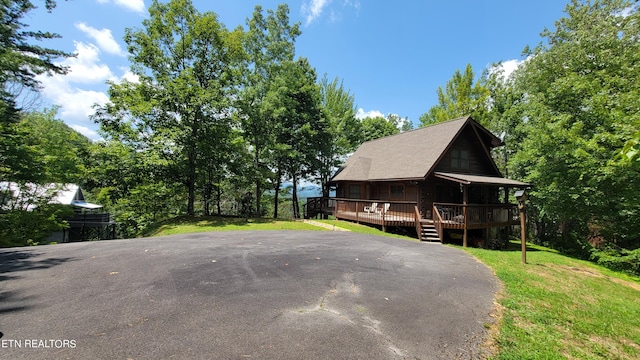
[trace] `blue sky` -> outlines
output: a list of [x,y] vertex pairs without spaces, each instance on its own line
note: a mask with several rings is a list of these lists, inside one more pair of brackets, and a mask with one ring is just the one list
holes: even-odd
[[[292,22],[301,22],[302,35],[296,41],[296,56],[308,58],[320,77],[326,73],[330,79],[337,77],[343,79],[345,87],[354,95],[360,116],[397,114],[418,124],[420,115],[437,103],[436,89],[450,79],[453,73],[470,63],[477,75],[493,63],[501,61],[512,67],[520,60],[522,51],[526,45],[536,46],[542,39],[539,34],[545,27],[552,28],[555,21],[564,16],[565,1],[557,0],[524,1],[508,0],[400,0],[396,1],[348,0],[249,1],[245,0],[192,0],[199,12],[214,11],[229,30],[244,24],[258,3],[265,9],[275,9],[279,3],[288,3]],[[106,81],[131,77],[123,35],[126,27],[140,28],[152,0],[58,0],[58,7],[51,13],[39,9],[23,20],[34,29],[59,33],[63,38],[45,42],[44,46],[76,53],[77,57],[64,61],[71,68],[67,76],[43,77],[42,106],[55,104],[61,107],[58,116],[72,127],[93,139],[97,139],[96,126],[88,117],[92,112],[91,105],[108,101]]]

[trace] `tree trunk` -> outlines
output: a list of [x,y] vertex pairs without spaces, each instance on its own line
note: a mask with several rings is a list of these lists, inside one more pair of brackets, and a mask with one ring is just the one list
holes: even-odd
[[256,201],[256,216],[260,218],[261,211],[260,198],[261,200],[260,171],[260,165],[259,160],[258,149],[256,146],[256,150],[254,162],[256,173],[256,195],[255,193]]
[[293,188],[292,192],[293,192],[292,196],[293,206],[293,218],[296,219],[300,218],[299,208],[297,192],[297,179],[296,174],[293,174]]
[[221,187],[219,184],[216,186],[217,196],[217,215],[220,216],[221,214],[221,198],[222,192]]
[[274,213],[273,215],[274,219],[278,219],[279,192],[281,184],[281,170],[278,170],[277,173],[276,185],[274,191],[275,189],[274,202]]
[[206,216],[212,215],[211,214],[210,203],[211,203],[213,188],[213,182],[212,177],[213,177],[211,169],[209,168],[206,172],[206,181],[204,189],[203,196],[204,211]]

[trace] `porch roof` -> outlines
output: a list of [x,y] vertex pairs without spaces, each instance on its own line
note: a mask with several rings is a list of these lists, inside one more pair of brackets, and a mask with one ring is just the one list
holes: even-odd
[[460,183],[465,185],[476,184],[488,185],[505,186],[516,187],[521,188],[530,187],[531,185],[526,183],[515,180],[500,177],[484,176],[478,175],[460,174],[452,173],[436,172],[435,176],[439,178]]

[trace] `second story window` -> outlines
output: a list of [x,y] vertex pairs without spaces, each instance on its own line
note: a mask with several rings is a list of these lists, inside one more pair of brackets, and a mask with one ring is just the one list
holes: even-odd
[[470,168],[469,159],[469,151],[465,149],[457,149],[455,148],[451,150],[451,167],[454,169],[460,169],[467,170]]

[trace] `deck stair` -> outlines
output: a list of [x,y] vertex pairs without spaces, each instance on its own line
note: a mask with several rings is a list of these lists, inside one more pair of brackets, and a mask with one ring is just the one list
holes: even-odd
[[428,222],[422,221],[421,224],[421,238],[420,236],[421,241],[436,241],[440,242],[441,240],[435,227],[432,222]]

